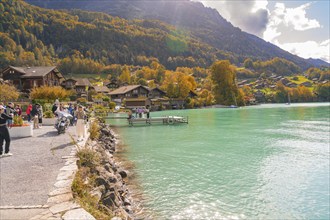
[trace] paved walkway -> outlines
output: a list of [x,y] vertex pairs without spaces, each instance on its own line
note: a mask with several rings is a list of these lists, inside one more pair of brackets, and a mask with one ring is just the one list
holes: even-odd
[[40,129],[35,129],[33,137],[16,139],[12,139],[10,151],[14,156],[0,158],[0,219],[28,219],[43,211],[47,207],[43,206],[47,203],[48,193],[54,190],[54,184],[61,168],[65,165],[65,161],[62,156],[70,155],[73,145],[73,139],[76,139],[75,132],[75,127],[70,127],[68,131],[64,134],[58,135],[56,129],[52,126],[44,126]]

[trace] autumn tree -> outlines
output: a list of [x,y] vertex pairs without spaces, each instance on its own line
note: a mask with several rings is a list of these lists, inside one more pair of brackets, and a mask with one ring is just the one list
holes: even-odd
[[213,82],[213,90],[216,101],[219,104],[228,105],[234,105],[238,96],[238,90],[237,86],[235,82],[236,78],[235,67],[231,65],[231,63],[227,60],[221,60],[223,61],[218,61],[214,63],[211,67],[211,78]]
[[125,83],[125,82],[129,84],[130,84],[131,80],[131,77],[130,72],[127,66],[126,65],[122,71],[121,75],[119,76],[119,80],[121,83]]
[[281,103],[288,102],[288,98],[289,90],[287,87],[286,88],[280,80],[276,85],[276,90],[275,99],[276,101]]
[[48,86],[43,86],[39,87],[34,87],[30,93],[30,98],[33,99],[43,99],[48,101],[46,102],[52,102],[58,99],[62,100],[68,98],[71,94],[71,92],[59,86],[50,87]]
[[19,95],[19,93],[15,86],[4,84],[0,84],[0,100],[3,101],[15,100],[18,99]]
[[323,84],[317,86],[315,90],[315,94],[316,93],[319,100],[322,101],[328,101],[329,103],[330,99],[330,82]]

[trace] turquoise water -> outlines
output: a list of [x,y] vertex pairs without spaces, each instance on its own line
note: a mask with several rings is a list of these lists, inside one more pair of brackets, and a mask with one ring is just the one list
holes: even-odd
[[161,125],[126,127],[118,127],[123,142],[127,147],[126,157],[135,164],[134,171],[144,194],[143,206],[152,214],[151,218],[162,219],[329,219],[330,193],[329,177],[330,145],[329,136],[330,132],[329,103],[324,104],[265,105],[235,109],[202,109],[178,111],[152,112],[151,116],[170,115],[182,115],[189,116],[189,124],[175,125]]

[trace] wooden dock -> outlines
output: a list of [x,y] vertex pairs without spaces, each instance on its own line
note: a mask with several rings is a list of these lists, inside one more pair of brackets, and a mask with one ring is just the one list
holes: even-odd
[[135,118],[135,117],[128,119],[128,117],[126,116],[106,116],[108,117],[104,117],[104,119],[122,119],[127,120],[130,126],[137,125],[144,125],[161,124],[165,125],[184,124],[188,124],[188,117],[178,116],[163,116],[159,117],[141,118]]
[[161,117],[142,118],[134,118],[128,119],[129,125],[132,126],[135,124],[141,124],[139,125],[145,124],[147,125],[156,124],[172,125],[177,124],[184,124],[182,123],[188,124],[188,117],[176,116],[163,116]]

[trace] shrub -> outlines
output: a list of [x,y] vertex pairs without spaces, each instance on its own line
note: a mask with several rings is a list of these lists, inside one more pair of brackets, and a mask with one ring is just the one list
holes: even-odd
[[39,87],[33,88],[30,94],[30,98],[33,99],[44,99],[49,101],[47,102],[51,102],[57,99],[63,100],[64,99],[68,98],[71,94],[71,92],[66,90],[63,88],[59,86],[43,86]]
[[16,125],[21,126],[25,123],[24,122],[21,116],[14,116],[13,119],[13,125]]
[[91,122],[89,130],[90,134],[90,138],[93,140],[97,139],[98,137],[99,139],[100,133],[100,128],[97,120],[95,120]]
[[115,109],[116,105],[116,103],[114,102],[109,102],[109,108],[111,109]]
[[79,98],[75,101],[77,101],[77,103],[81,104],[86,105],[87,101],[87,99],[85,98],[81,98],[83,97]]
[[1,101],[15,100],[19,97],[19,93],[15,86],[5,84],[1,84],[0,87],[0,91]]
[[53,118],[54,116],[53,112],[50,110],[46,111],[44,113],[44,118]]
[[100,159],[99,158],[96,152],[91,149],[87,148],[83,148],[77,152],[77,157],[79,158],[78,163],[77,161],[79,167],[87,167],[92,169],[96,167],[98,164]]

